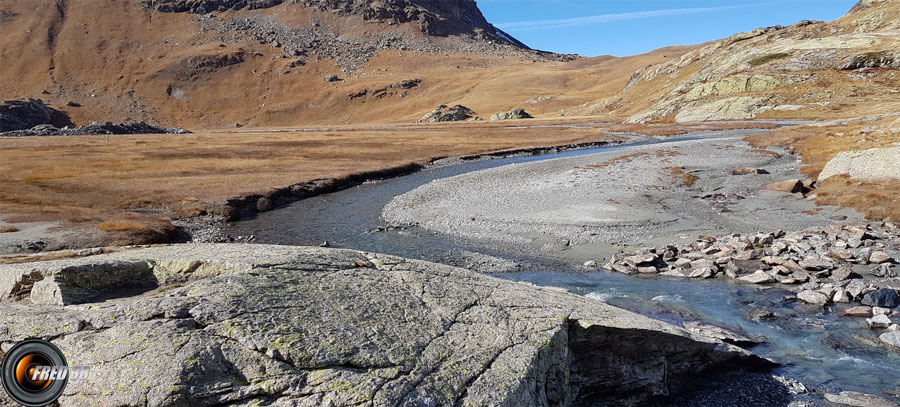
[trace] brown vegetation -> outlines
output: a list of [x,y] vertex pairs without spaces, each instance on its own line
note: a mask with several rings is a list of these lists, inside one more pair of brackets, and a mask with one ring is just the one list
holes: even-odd
[[900,191],[900,180],[861,181],[852,179],[846,176],[834,176],[816,184],[817,203],[824,205],[835,205],[853,208],[865,214],[867,218],[873,220],[900,220],[900,196],[897,191]]
[[663,169],[670,170],[671,174],[679,180],[684,186],[689,187],[693,186],[698,177],[690,173],[684,171],[685,167],[680,166],[678,167],[666,167]]
[[[753,145],[763,147],[777,145],[788,149],[800,155],[804,164],[800,171],[811,179],[816,179],[828,161],[840,152],[889,146],[900,141],[900,134],[894,130],[898,124],[897,117],[888,117],[880,119],[867,119],[823,126],[815,126],[811,125],[777,129],[765,134],[752,136],[744,139]],[[900,181],[892,180],[866,181],[851,179],[847,177],[831,177],[816,184],[817,203],[821,204],[836,205],[855,208],[872,219],[900,219],[900,204],[896,192],[900,186]]]
[[19,229],[13,226],[9,225],[3,225],[1,226],[0,227],[0,233],[8,233],[15,232],[19,231]]
[[[450,123],[422,125],[304,129],[260,132],[203,132],[186,135],[134,135],[100,136],[0,138],[3,156],[0,166],[0,211],[7,221],[62,221],[70,225],[93,225],[106,233],[106,240],[128,244],[165,241],[173,232],[169,218],[202,215],[208,202],[222,201],[245,194],[258,193],[316,178],[337,177],[411,163],[424,163],[436,158],[526,147],[536,147],[617,139],[603,134],[586,120],[564,122],[581,124],[577,127],[559,126],[563,121],[534,119],[523,129],[520,124],[481,122]],[[167,213],[164,219],[147,213]],[[131,211],[123,218],[122,211]]]

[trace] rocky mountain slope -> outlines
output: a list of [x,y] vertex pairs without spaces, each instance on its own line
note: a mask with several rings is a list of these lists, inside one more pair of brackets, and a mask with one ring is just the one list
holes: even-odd
[[200,14],[242,9],[260,9],[273,7],[283,3],[296,4],[309,8],[345,16],[359,16],[365,20],[391,25],[414,23],[424,34],[438,36],[461,35],[471,35],[486,40],[512,44],[518,47],[527,49],[528,47],[487,22],[474,0],[405,0],[384,2],[378,1],[326,0],[253,0],[142,0],[141,4],[161,12],[190,12]]
[[[0,58],[7,62],[0,69],[0,91],[6,99],[38,97],[70,116],[75,123],[138,121],[197,129],[231,127],[237,122],[245,126],[285,126],[384,121],[413,121],[440,104],[460,97],[486,76],[502,76],[503,87],[520,80],[513,75],[523,66],[547,68],[573,57],[531,50],[488,23],[472,0],[367,2],[330,0],[283,1],[155,0],[100,3],[88,0],[60,0],[55,6],[34,10],[30,1],[12,0],[0,5],[0,26],[6,34],[0,42]],[[348,98],[366,89],[378,89],[406,80],[422,80],[418,88],[384,97]],[[483,107],[493,112],[507,110],[541,93],[540,81],[513,100],[503,98]],[[560,72],[554,75],[570,77],[570,73]],[[79,106],[65,106],[71,101]]]
[[816,118],[850,117],[895,111],[887,103],[900,97],[900,9],[900,2],[893,0],[862,0],[841,18],[832,22],[802,21],[790,26],[764,27],[711,43],[666,63],[645,66],[635,72],[622,94],[601,100],[587,109],[587,113],[604,114],[628,112],[627,122],[666,121],[674,120],[679,122],[783,117]]

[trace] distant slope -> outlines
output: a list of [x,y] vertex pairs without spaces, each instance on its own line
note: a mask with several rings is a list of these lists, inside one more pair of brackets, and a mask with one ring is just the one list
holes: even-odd
[[852,117],[881,111],[880,106],[898,98],[900,56],[900,0],[865,0],[860,2],[843,17],[832,22],[803,21],[787,27],[777,26],[760,28],[711,43],[684,55],[678,60],[644,67],[637,71],[622,93],[595,102],[584,113],[621,115],[622,111],[612,112],[606,106],[625,106],[629,122],[727,120],[760,117],[784,117],[831,118],[835,116]]
[[[235,126],[286,127],[299,125],[414,122],[440,104],[463,104],[483,116],[520,107],[537,116],[597,116],[600,120],[657,121],[694,121],[760,118],[816,118],[851,117],[883,112],[900,91],[900,0],[862,0],[845,16],[833,22],[804,21],[787,27],[766,27],[697,46],[676,46],[628,58],[579,58],[531,50],[487,22],[472,0],[406,0],[380,1],[332,0],[127,0],[112,2],[85,0],[57,0],[53,7],[34,7],[30,0],[6,0],[0,4],[0,60],[0,93],[6,98],[38,97],[69,115],[74,123],[136,120],[197,130]],[[81,107],[65,106],[71,100]]]
[[[380,12],[379,2],[367,2],[369,9],[322,7],[322,4],[356,4],[361,2],[296,1],[275,2],[181,1],[123,1],[59,0],[54,7],[34,8],[31,0],[8,0],[0,4],[0,26],[5,34],[0,40],[0,92],[6,98],[36,97],[69,114],[74,123],[137,120],[163,125],[199,129],[232,127],[236,124],[253,127],[389,122],[414,122],[440,104],[465,104],[483,116],[520,107],[540,116],[567,114],[574,107],[621,88],[633,71],[643,64],[660,63],[676,54],[650,54],[626,59],[578,60],[578,70],[560,62],[574,58],[530,50],[496,37],[472,1],[437,2],[417,1],[399,2],[409,14],[397,17],[398,8]],[[401,88],[401,82],[421,79],[411,88]],[[436,27],[450,24],[456,31]],[[81,107],[65,106],[71,100]]]

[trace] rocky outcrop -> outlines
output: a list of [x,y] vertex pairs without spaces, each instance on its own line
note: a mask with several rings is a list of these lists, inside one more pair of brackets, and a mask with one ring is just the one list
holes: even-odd
[[30,98],[22,100],[9,100],[0,102],[0,132],[4,132],[29,129],[36,126],[48,124],[52,125],[61,126],[71,125],[67,115],[64,113],[48,106],[40,99],[35,99]]
[[[731,345],[572,294],[494,278],[447,266],[349,250],[256,245],[196,245],[154,248],[34,264],[0,266],[4,290],[0,312],[2,349],[28,336],[49,339],[66,354],[71,365],[92,365],[91,381],[70,383],[60,401],[62,405],[172,406],[177,405],[404,405],[581,406],[600,400],[628,404],[668,395],[668,384],[682,377],[734,366],[769,367],[773,365]],[[85,301],[77,287],[105,293],[106,303],[63,306],[53,304]],[[9,297],[13,286],[18,302]]]
[[675,117],[676,122],[692,122],[722,120],[738,120],[755,118],[765,105],[766,98],[747,96],[737,96],[718,100],[696,106],[683,108]]
[[150,125],[143,122],[132,122],[115,124],[110,122],[101,124],[95,123],[90,125],[75,127],[68,127],[58,128],[50,124],[39,125],[28,129],[4,132],[0,132],[0,137],[41,136],[63,136],[86,135],[139,134],[181,134],[190,133],[190,131],[177,127],[172,127],[168,128]]
[[828,162],[818,176],[819,181],[838,175],[846,175],[855,179],[866,180],[889,179],[900,179],[900,146],[891,146],[893,147],[875,148],[871,149],[840,152]]
[[490,120],[506,120],[523,119],[534,118],[521,108],[517,108],[511,110],[507,112],[501,112],[493,114],[490,118]]
[[[894,97],[891,90],[880,86],[878,77],[894,75],[889,71],[900,67],[900,57],[895,29],[900,28],[900,8],[895,0],[860,2],[843,17],[832,22],[802,21],[789,26],[762,27],[702,46],[662,64],[646,66],[635,71],[619,98],[624,105],[633,104],[638,109],[626,121],[633,123],[670,119],[674,115],[681,121],[750,119],[768,111],[812,109],[831,104],[875,104],[888,102]],[[855,89],[856,83],[863,83],[880,91],[867,93],[863,99]],[[794,94],[789,89],[800,83],[814,86]],[[858,70],[865,68],[866,72],[840,72],[846,77],[834,77],[836,70]],[[847,83],[847,91],[836,91],[839,85],[835,82]]]
[[492,26],[484,17],[474,0],[400,0],[380,2],[372,1],[338,0],[159,0],[141,0],[144,6],[163,12],[188,12],[202,14],[247,8],[252,9],[269,8],[285,3],[301,6],[342,15],[357,15],[368,21],[382,22],[387,24],[416,23],[424,34],[443,36],[475,33],[490,39],[526,48],[522,43]]
[[847,58],[840,68],[846,70],[869,68],[900,68],[900,51],[882,51],[880,52],[873,52],[862,54]]
[[457,105],[448,108],[447,105],[439,105],[439,106],[419,120],[420,123],[433,122],[461,121],[476,117],[476,113],[467,107],[461,105]]

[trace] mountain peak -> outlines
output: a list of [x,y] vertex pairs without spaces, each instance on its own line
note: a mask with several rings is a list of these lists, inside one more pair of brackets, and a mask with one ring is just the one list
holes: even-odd
[[472,35],[488,40],[511,44],[521,48],[529,48],[522,43],[496,28],[487,21],[473,0],[394,0],[372,1],[348,0],[142,0],[140,4],[161,12],[186,12],[202,14],[232,10],[269,8],[285,4],[304,7],[319,11],[328,12],[343,16],[358,16],[367,21],[393,25],[411,23],[417,26],[422,33],[433,36]]

